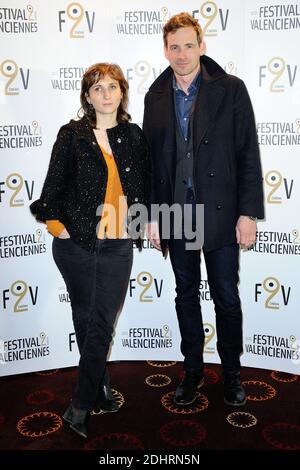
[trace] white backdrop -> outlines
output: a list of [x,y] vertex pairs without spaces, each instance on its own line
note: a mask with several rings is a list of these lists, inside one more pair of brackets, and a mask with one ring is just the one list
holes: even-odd
[[[299,339],[300,335],[299,304],[300,297],[299,274],[300,237],[299,208],[300,84],[299,55],[300,1],[232,0],[205,2],[194,0],[179,1],[113,0],[109,2],[82,0],[78,3],[61,0],[44,1],[0,0],[0,93],[1,111],[0,134],[0,251],[1,263],[0,286],[0,376],[75,365],[78,359],[68,296],[62,279],[51,257],[51,238],[44,225],[36,222],[29,212],[28,204],[39,197],[49,161],[52,146],[60,126],[75,116],[79,107],[80,79],[85,69],[93,63],[105,61],[117,62],[122,68],[130,84],[130,111],[134,122],[142,124],[144,94],[156,76],[168,65],[163,54],[162,25],[172,15],[185,9],[197,17],[205,31],[207,53],[229,72],[242,78],[246,83],[254,106],[261,149],[265,189],[266,221],[258,223],[258,239],[254,249],[241,255],[240,289],[244,315],[244,344],[243,365],[299,373]],[[182,360],[179,334],[174,306],[174,281],[169,262],[146,243],[142,254],[135,251],[135,259],[125,306],[118,320],[110,360]],[[215,319],[203,262],[201,293],[206,335],[205,362],[219,362],[216,347]]]

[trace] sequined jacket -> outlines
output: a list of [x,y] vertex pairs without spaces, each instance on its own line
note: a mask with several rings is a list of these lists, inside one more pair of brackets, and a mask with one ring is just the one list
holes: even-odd
[[[85,117],[78,121],[72,120],[60,129],[53,148],[46,178],[43,187],[40,199],[32,203],[30,207],[31,211],[39,221],[58,219],[64,224],[73,241],[89,251],[93,252],[96,240],[96,228],[100,218],[96,213],[98,206],[104,202],[107,180],[107,167],[102,153],[95,136],[92,128]],[[120,123],[115,127],[107,130],[108,139],[115,158],[124,195],[127,197],[128,208],[133,204],[139,203],[147,205],[148,201],[149,163],[147,144],[141,129],[135,124],[129,123]]]

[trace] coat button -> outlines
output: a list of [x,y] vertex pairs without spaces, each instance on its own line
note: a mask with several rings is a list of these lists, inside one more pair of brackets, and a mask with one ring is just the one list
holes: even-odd
[[123,142],[122,141],[121,138],[118,138],[117,141],[119,143]]
[[130,167],[126,167],[125,170],[127,172],[131,171],[130,170]]
[[94,142],[93,140],[92,145],[96,146],[94,145],[97,145],[95,141]]
[[165,180],[164,179],[160,179],[160,184],[164,184]]
[[43,207],[47,207],[47,203],[43,203],[43,205],[42,203]]
[[137,197],[133,200],[136,202],[140,201],[139,200],[139,198]]
[[220,204],[216,206],[216,209],[219,210],[222,208],[222,205]]
[[208,139],[204,139],[203,143],[206,145],[209,143]]
[[210,174],[209,172],[209,177],[214,177],[215,175],[212,171]]

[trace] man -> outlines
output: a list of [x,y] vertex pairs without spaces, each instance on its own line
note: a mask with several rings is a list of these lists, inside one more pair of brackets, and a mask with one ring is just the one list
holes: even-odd
[[[264,217],[261,167],[253,112],[250,100],[244,83],[236,77],[229,75],[214,61],[205,55],[201,29],[198,21],[187,13],[181,13],[172,17],[164,26],[164,51],[170,65],[154,82],[145,96],[144,131],[150,147],[153,170],[151,196],[151,204],[190,204],[194,211],[196,204],[204,204],[204,242],[203,249],[211,295],[214,302],[216,316],[217,346],[223,369],[224,399],[227,404],[240,407],[246,403],[245,391],[240,382],[240,355],[242,351],[242,315],[238,289],[239,247],[246,249],[256,241],[256,219]],[[168,249],[176,281],[176,308],[181,336],[181,350],[184,357],[184,377],[176,390],[174,400],[177,405],[182,406],[193,403],[197,397],[197,390],[204,384],[203,367],[204,333],[199,299],[200,275],[200,249],[190,251],[186,247],[186,239],[162,238],[161,223],[152,220],[147,229],[150,242],[165,255]]]

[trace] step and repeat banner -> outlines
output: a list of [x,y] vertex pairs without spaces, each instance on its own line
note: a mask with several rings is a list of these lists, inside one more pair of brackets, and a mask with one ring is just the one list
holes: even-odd
[[[142,124],[144,96],[152,82],[168,66],[163,53],[162,28],[170,16],[184,10],[196,17],[204,29],[208,55],[217,61],[227,72],[243,79],[247,85],[255,110],[264,176],[266,220],[258,223],[257,243],[250,251],[241,253],[240,287],[244,317],[244,346],[242,365],[300,373],[300,324],[299,315],[300,293],[299,277],[300,225],[299,153],[300,145],[300,1],[245,0],[181,1],[111,0],[107,2],[88,0],[77,2],[61,0],[0,0],[0,101],[1,105],[0,146],[0,372],[1,376],[77,365],[78,355],[68,295],[63,281],[52,259],[51,248],[52,239],[44,225],[36,222],[29,212],[29,204],[39,197],[48,165],[52,147],[60,126],[75,117],[80,106],[79,98],[81,77],[88,66],[97,62],[116,62],[121,66],[130,84],[130,112],[135,123]],[[137,249],[125,304],[118,320],[109,360],[181,360],[179,331],[174,306],[175,287],[170,262],[166,260],[145,241],[142,254]],[[203,261],[202,268],[201,297],[206,338],[205,362],[217,362],[215,316]]]

